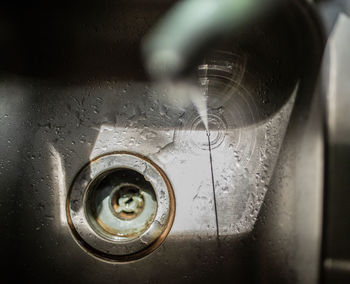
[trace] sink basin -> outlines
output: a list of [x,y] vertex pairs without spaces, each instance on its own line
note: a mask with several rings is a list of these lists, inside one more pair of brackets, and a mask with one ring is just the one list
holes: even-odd
[[[44,3],[1,3],[0,90],[0,130],[0,180],[2,185],[0,202],[1,250],[6,271],[17,270],[6,275],[10,280],[70,281],[108,283],[171,283],[220,281],[226,283],[317,283],[321,232],[322,152],[320,112],[316,81],[324,41],[316,15],[303,1],[291,1],[228,39],[215,43],[213,49],[193,71],[196,76],[195,82],[207,92],[211,149],[211,157],[205,129],[194,106],[177,106],[162,99],[162,89],[149,82],[143,70],[139,52],[141,38],[172,3],[168,1],[107,1],[91,1],[57,2],[57,7]],[[124,151],[142,155],[162,169],[171,183],[176,202],[174,222],[164,242],[155,250],[142,258],[122,264],[101,256],[78,240],[67,220],[67,197],[77,175],[83,167],[101,156]]]

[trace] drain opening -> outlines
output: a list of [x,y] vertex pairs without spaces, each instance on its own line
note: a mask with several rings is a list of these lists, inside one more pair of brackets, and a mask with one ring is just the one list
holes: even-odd
[[83,168],[76,177],[70,189],[67,199],[67,218],[73,235],[82,248],[89,253],[106,261],[124,262],[140,258],[150,253],[162,243],[169,232],[173,222],[175,213],[175,197],[170,182],[163,171],[153,162],[143,156],[126,152],[119,152],[99,157]]
[[143,175],[134,170],[123,168],[119,168],[104,174],[100,177],[96,178],[88,189],[85,204],[86,213],[89,222],[96,233],[105,238],[110,239],[115,239],[115,237],[126,237],[130,238],[141,234],[149,227],[153,220],[157,210],[157,201],[154,189],[150,182],[146,181]]
[[111,202],[110,204],[112,209],[112,213],[118,218],[124,220],[131,220],[138,216],[142,212],[144,208],[144,198],[140,189],[134,185],[130,184],[122,184],[121,186],[117,187],[115,191],[112,193],[112,197],[110,198]]

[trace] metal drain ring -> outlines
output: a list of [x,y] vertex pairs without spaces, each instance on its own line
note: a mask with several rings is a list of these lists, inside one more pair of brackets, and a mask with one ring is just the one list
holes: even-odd
[[[142,156],[126,152],[120,152],[98,157],[82,169],[75,179],[68,195],[67,202],[67,214],[68,222],[74,235],[80,244],[90,252],[107,260],[124,261],[131,260],[139,258],[152,251],[162,243],[169,231],[173,222],[175,210],[175,200],[173,191],[170,183],[163,171],[153,162]],[[104,238],[95,232],[89,223],[84,206],[87,193],[88,190],[95,180],[108,173],[119,168],[122,169],[131,169],[143,175],[147,181],[151,183],[155,192],[158,205],[157,211],[152,222],[146,230],[138,236],[132,238],[122,237],[116,237],[112,240]]]

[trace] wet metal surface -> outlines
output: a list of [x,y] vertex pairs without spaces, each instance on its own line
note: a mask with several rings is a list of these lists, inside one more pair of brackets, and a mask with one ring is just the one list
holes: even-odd
[[[244,283],[273,282],[287,283],[305,273],[297,269],[302,251],[314,256],[319,248],[309,244],[305,246],[299,231],[304,220],[314,221],[313,211],[300,217],[296,212],[296,207],[319,208],[312,198],[306,203],[301,199],[295,169],[300,156],[299,145],[312,101],[321,43],[313,13],[297,1],[245,30],[235,37],[214,47],[215,51],[193,72],[196,78],[191,81],[207,91],[212,167],[210,161],[208,137],[198,118],[199,114],[192,105],[177,106],[163,100],[157,87],[149,83],[143,72],[139,55],[139,41],[148,29],[171,3],[155,0],[153,6],[147,1],[105,1],[82,4],[68,4],[68,11],[48,12],[43,6],[35,10],[24,26],[11,17],[0,17],[5,31],[0,56],[2,60],[0,79],[1,163],[0,167],[1,197],[0,207],[3,243],[2,252],[6,260],[3,268],[10,267],[18,272],[7,276],[21,279],[111,283],[176,283],[189,283],[215,281]],[[126,264],[111,264],[93,257],[78,245],[71,233],[66,216],[66,197],[75,177],[84,166],[98,157],[116,151],[126,151],[143,155],[162,169],[171,183],[176,198],[176,212],[173,225],[164,243],[145,258]],[[38,29],[42,32],[30,35],[29,31]],[[308,193],[320,190],[310,186]],[[217,202],[213,199],[213,182]],[[45,20],[45,28],[38,20]],[[316,154],[307,158],[312,162]],[[24,9],[20,15],[29,15]]]

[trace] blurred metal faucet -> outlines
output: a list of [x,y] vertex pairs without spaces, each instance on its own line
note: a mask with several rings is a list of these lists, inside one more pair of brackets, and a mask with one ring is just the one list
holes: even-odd
[[170,79],[177,77],[189,67],[195,57],[213,40],[224,36],[236,29],[240,28],[252,18],[266,10],[271,2],[280,2],[282,1],[264,0],[183,0],[176,4],[159,22],[144,39],[142,46],[143,57],[146,69],[153,80]]

